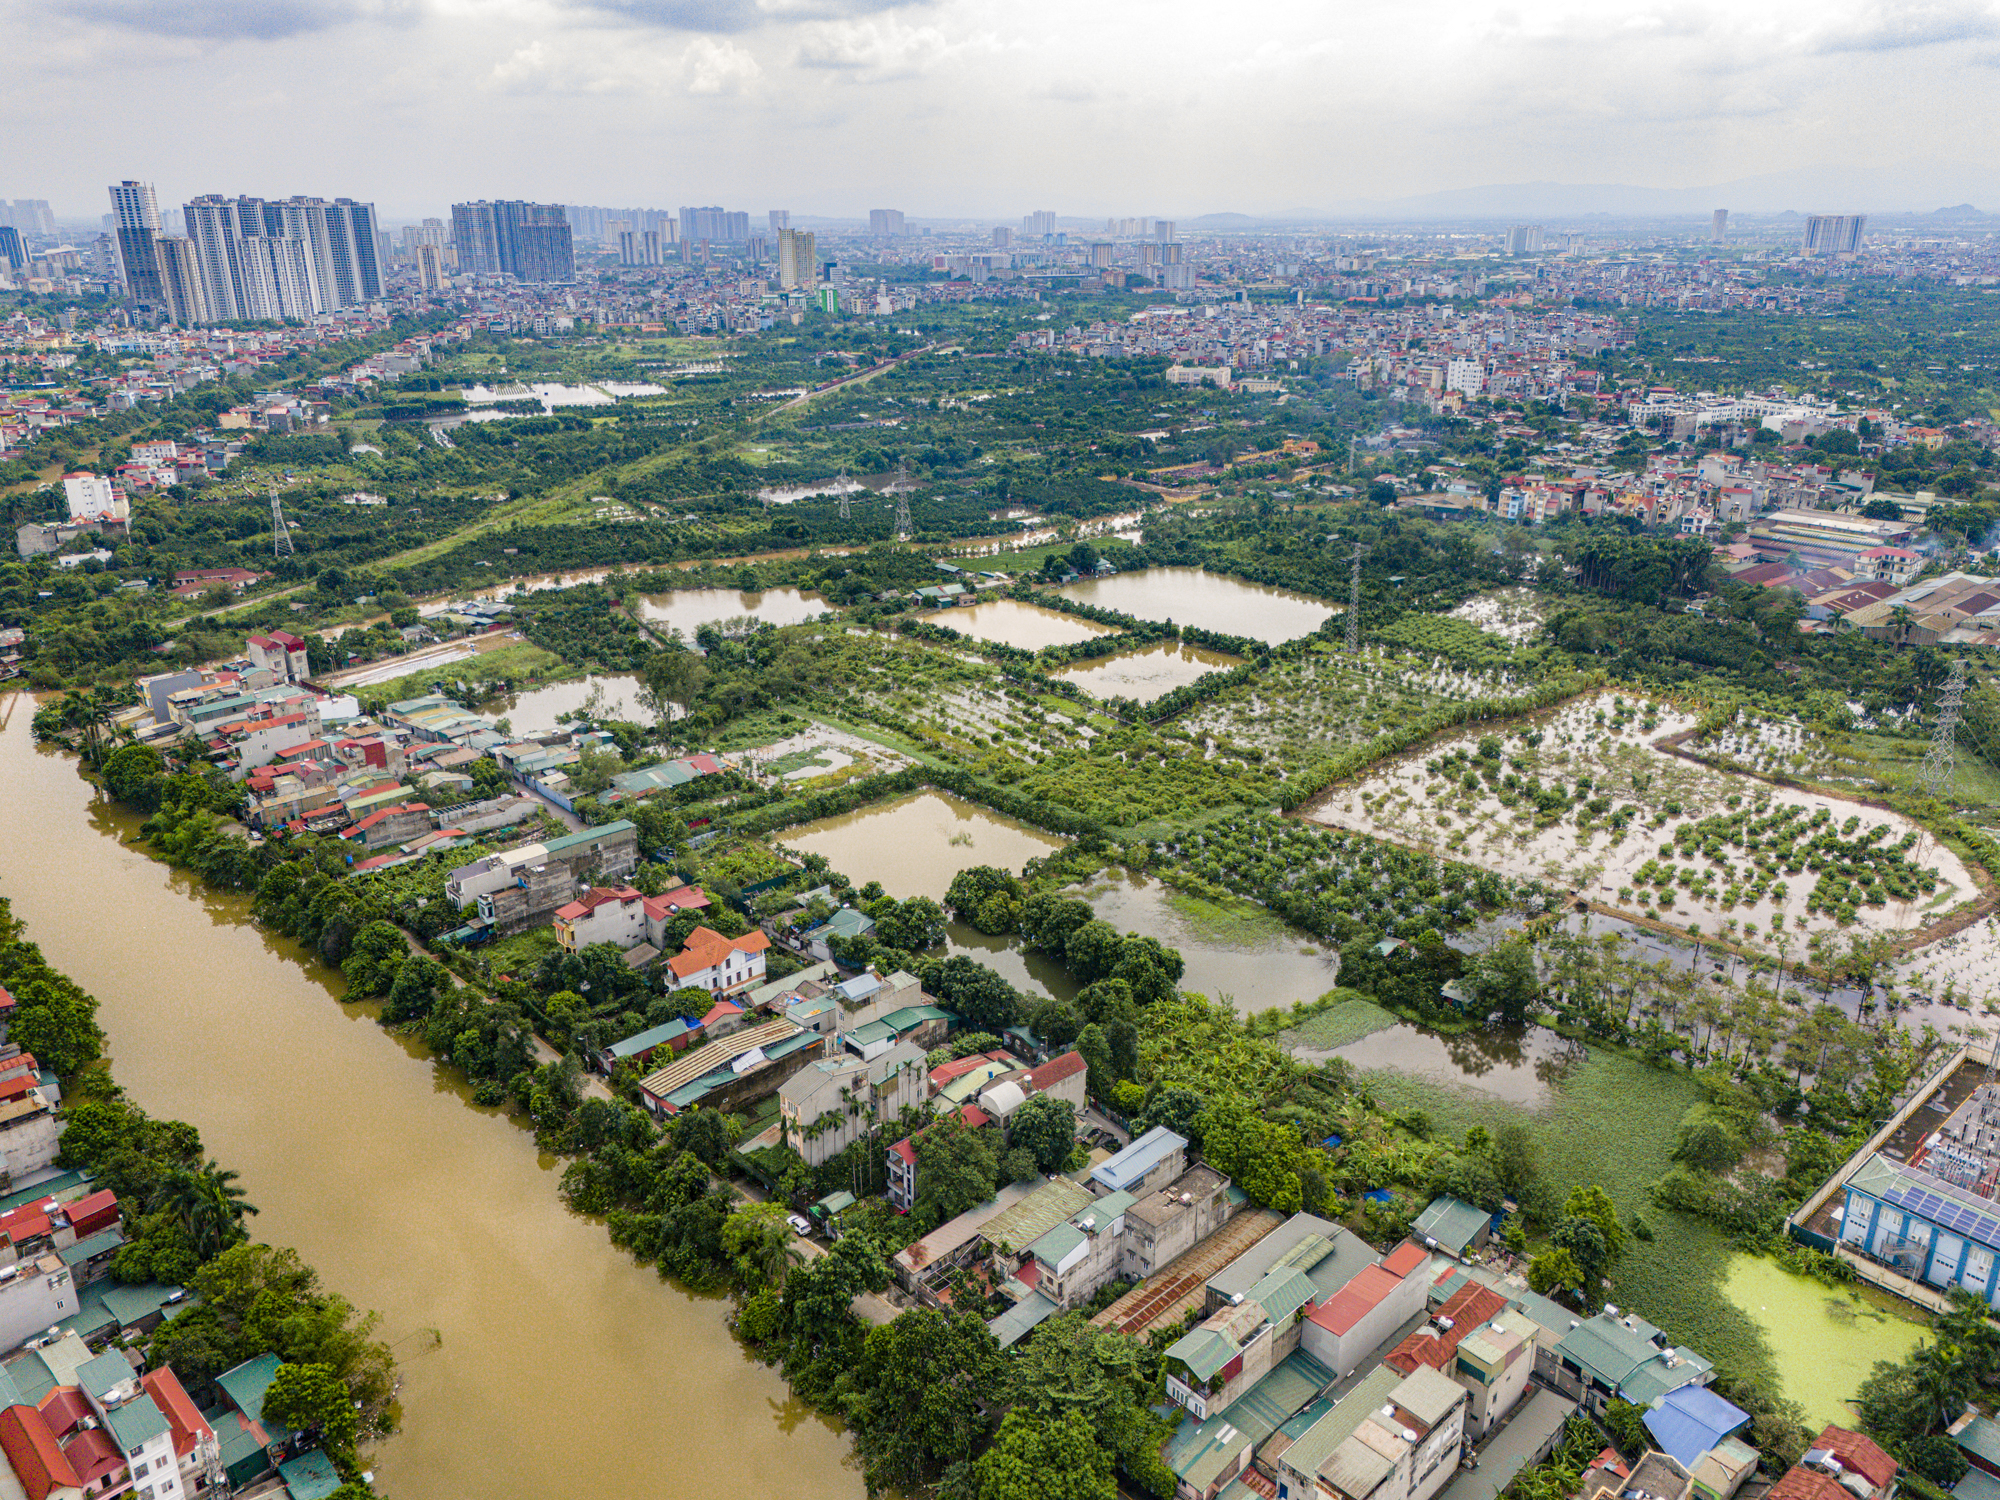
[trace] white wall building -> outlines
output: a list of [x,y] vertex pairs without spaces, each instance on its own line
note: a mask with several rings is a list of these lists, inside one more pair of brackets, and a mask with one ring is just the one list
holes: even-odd
[[129,502],[117,492],[110,478],[86,472],[78,472],[64,476],[63,483],[70,520],[128,520],[130,512]]

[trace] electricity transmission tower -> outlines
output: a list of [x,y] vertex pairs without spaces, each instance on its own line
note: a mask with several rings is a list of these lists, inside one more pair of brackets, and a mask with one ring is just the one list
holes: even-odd
[[1358,651],[1359,598],[1361,558],[1371,549],[1356,542],[1351,558],[1350,593],[1346,624],[1346,642],[1348,653],[1353,654]]
[[274,485],[270,491],[273,534],[274,557],[287,557],[295,555],[295,549],[283,511],[280,494]]
[[895,529],[898,537],[907,537],[913,529],[911,519],[907,495],[899,495],[897,499],[895,519]]
[[846,521],[850,519],[850,492],[844,489],[839,493],[838,506],[840,519]]
[[1950,675],[1939,691],[1937,720],[1932,743],[1917,777],[1918,789],[1931,796],[1942,798],[1954,783],[1956,762],[1956,732],[1961,719],[1966,684],[1964,660],[1953,659]]

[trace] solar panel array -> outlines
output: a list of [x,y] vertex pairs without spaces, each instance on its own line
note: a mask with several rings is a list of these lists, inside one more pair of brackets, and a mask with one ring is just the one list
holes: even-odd
[[1972,1239],[2000,1248],[2000,1212],[1984,1211],[1942,1194],[1925,1189],[1921,1184],[1904,1181],[1891,1186],[1882,1193],[1884,1200]]

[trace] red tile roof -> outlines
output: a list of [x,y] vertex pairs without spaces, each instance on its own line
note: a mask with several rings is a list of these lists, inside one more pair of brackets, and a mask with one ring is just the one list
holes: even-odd
[[997,1061],[1011,1061],[1009,1055],[1000,1051],[987,1052],[949,1061],[931,1070],[930,1081],[933,1091],[987,1063]]
[[1406,1276],[1428,1262],[1431,1254],[1426,1248],[1410,1240],[1406,1240],[1382,1262],[1386,1269],[1400,1279]]
[[49,1391],[37,1405],[53,1434],[61,1438],[74,1429],[82,1419],[93,1415],[92,1409],[78,1386],[57,1386]]
[[4,1453],[30,1500],[44,1500],[54,1490],[63,1486],[80,1488],[83,1482],[62,1450],[41,1413],[23,1405],[0,1410],[0,1451]]
[[1877,1489],[1883,1488],[1895,1478],[1899,1465],[1881,1447],[1866,1435],[1830,1424],[1820,1434],[1813,1446],[1833,1453],[1846,1468],[1860,1472]]
[[174,1371],[168,1367],[149,1372],[141,1376],[142,1387],[150,1394],[167,1420],[172,1431],[177,1455],[184,1457],[201,1440],[211,1435],[211,1429],[180,1383]]
[[1059,1082],[1087,1071],[1087,1064],[1078,1051],[1072,1050],[1051,1059],[1028,1072],[1028,1079],[1032,1086],[1031,1092],[1042,1092]]
[[962,1107],[958,1112],[959,1119],[970,1128],[981,1128],[991,1123],[993,1117],[976,1104],[969,1104]]
[[1794,1467],[1785,1473],[1769,1491],[1765,1500],[1853,1500],[1852,1496],[1845,1490],[1831,1476],[1801,1467]]
[[916,1162],[916,1156],[912,1142],[906,1138],[895,1143],[890,1149],[908,1165],[914,1166]]
[[1435,1316],[1435,1322],[1451,1321],[1451,1328],[1427,1327],[1410,1334],[1388,1355],[1385,1362],[1401,1373],[1410,1374],[1421,1364],[1443,1371],[1450,1364],[1460,1340],[1507,1307],[1507,1299],[1483,1284],[1468,1282],[1441,1307]]
[[80,1238],[93,1234],[104,1228],[116,1226],[120,1219],[119,1203],[115,1194],[111,1189],[103,1189],[76,1200],[67,1206],[66,1211],[72,1226]]
[[711,905],[710,898],[699,887],[683,886],[654,897],[645,898],[645,908],[649,917],[655,920],[663,920],[682,911],[706,909]]
[[1344,1336],[1399,1286],[1403,1280],[1381,1265],[1371,1265],[1362,1269],[1338,1292],[1311,1315],[1311,1320],[1337,1336]]
[[62,1445],[62,1451],[84,1486],[94,1486],[101,1480],[127,1467],[127,1460],[116,1443],[102,1430],[95,1428],[78,1432]]
[[669,960],[669,967],[677,978],[684,978],[722,964],[732,950],[752,954],[763,952],[769,947],[769,937],[760,930],[739,938],[730,939],[705,926],[699,926],[689,937],[681,952]]

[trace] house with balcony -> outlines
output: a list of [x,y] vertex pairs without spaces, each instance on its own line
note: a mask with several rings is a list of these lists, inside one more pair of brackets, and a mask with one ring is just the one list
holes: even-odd
[[923,1050],[905,1042],[867,1061],[843,1053],[820,1060],[792,1075],[778,1090],[785,1142],[810,1166],[816,1167],[882,1126],[896,1123],[904,1109],[919,1106],[928,1096],[928,1069]]

